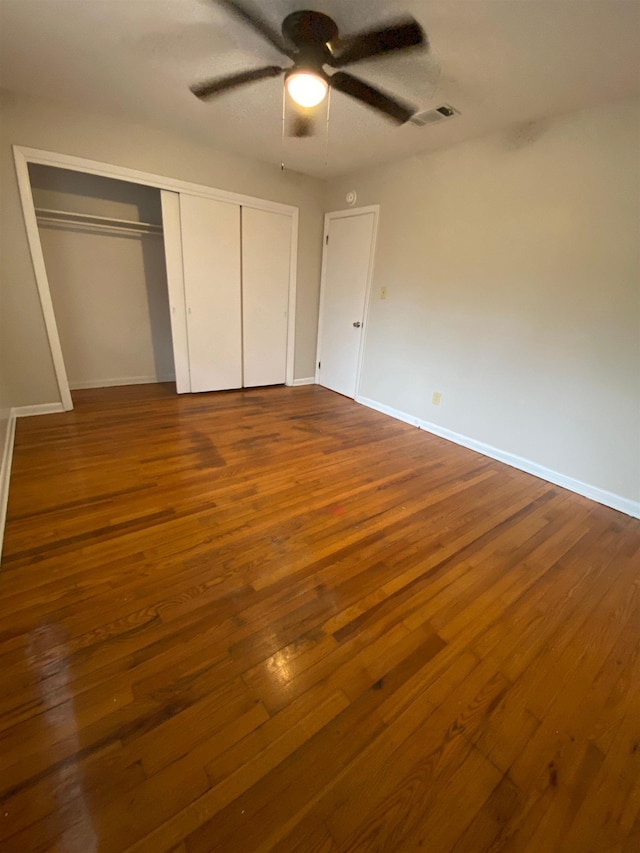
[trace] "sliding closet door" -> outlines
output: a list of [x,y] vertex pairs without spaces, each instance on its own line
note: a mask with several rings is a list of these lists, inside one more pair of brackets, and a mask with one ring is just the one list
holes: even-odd
[[184,282],[191,388],[191,392],[219,390],[242,387],[240,205],[180,194],[180,205]]
[[161,195],[164,246],[170,309],[170,315],[177,393],[187,393],[191,390],[184,290],[182,247],[182,237],[180,221],[180,197],[178,193],[162,190]]
[[292,220],[290,216],[272,212],[242,207],[242,289],[244,386],[249,387],[284,383],[286,371],[288,290],[289,286]]

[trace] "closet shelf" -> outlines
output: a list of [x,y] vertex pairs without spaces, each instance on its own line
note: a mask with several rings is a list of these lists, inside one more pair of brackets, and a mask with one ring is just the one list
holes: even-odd
[[44,224],[73,225],[91,229],[112,232],[120,232],[132,234],[139,234],[162,235],[163,231],[162,226],[157,224],[137,221],[125,220],[60,210],[37,208],[35,210],[37,221]]

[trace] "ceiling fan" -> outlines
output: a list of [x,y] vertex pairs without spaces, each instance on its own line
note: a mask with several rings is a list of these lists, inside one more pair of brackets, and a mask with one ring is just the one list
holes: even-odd
[[393,24],[347,37],[340,37],[337,25],[328,15],[314,11],[294,11],[283,20],[281,35],[256,13],[234,0],[216,0],[226,9],[251,27],[294,64],[288,68],[272,65],[206,81],[192,86],[191,90],[198,98],[205,100],[239,86],[267,78],[284,74],[286,88],[291,98],[301,110],[302,120],[295,125],[294,135],[303,136],[310,135],[309,110],[321,103],[331,87],[379,111],[400,124],[407,122],[415,112],[412,107],[342,70],[327,73],[323,68],[340,69],[362,60],[415,47],[427,47],[426,36],[419,24],[412,18],[407,18]]

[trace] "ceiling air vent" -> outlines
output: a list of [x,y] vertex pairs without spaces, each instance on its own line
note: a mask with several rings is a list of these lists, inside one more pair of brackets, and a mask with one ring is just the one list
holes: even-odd
[[448,104],[444,104],[437,107],[414,115],[410,120],[410,122],[420,127],[437,123],[451,118],[460,114],[457,110]]

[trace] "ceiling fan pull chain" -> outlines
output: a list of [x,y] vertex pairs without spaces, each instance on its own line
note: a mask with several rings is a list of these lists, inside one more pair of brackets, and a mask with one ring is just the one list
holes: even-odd
[[325,153],[325,161],[324,163],[325,167],[328,167],[328,161],[329,139],[329,122],[330,118],[331,98],[331,86],[329,89],[327,96],[327,107],[326,130]]
[[280,166],[282,172],[285,168],[284,159],[285,135],[285,123],[286,101],[286,89],[283,83],[282,90],[282,126],[281,149],[281,162]]

